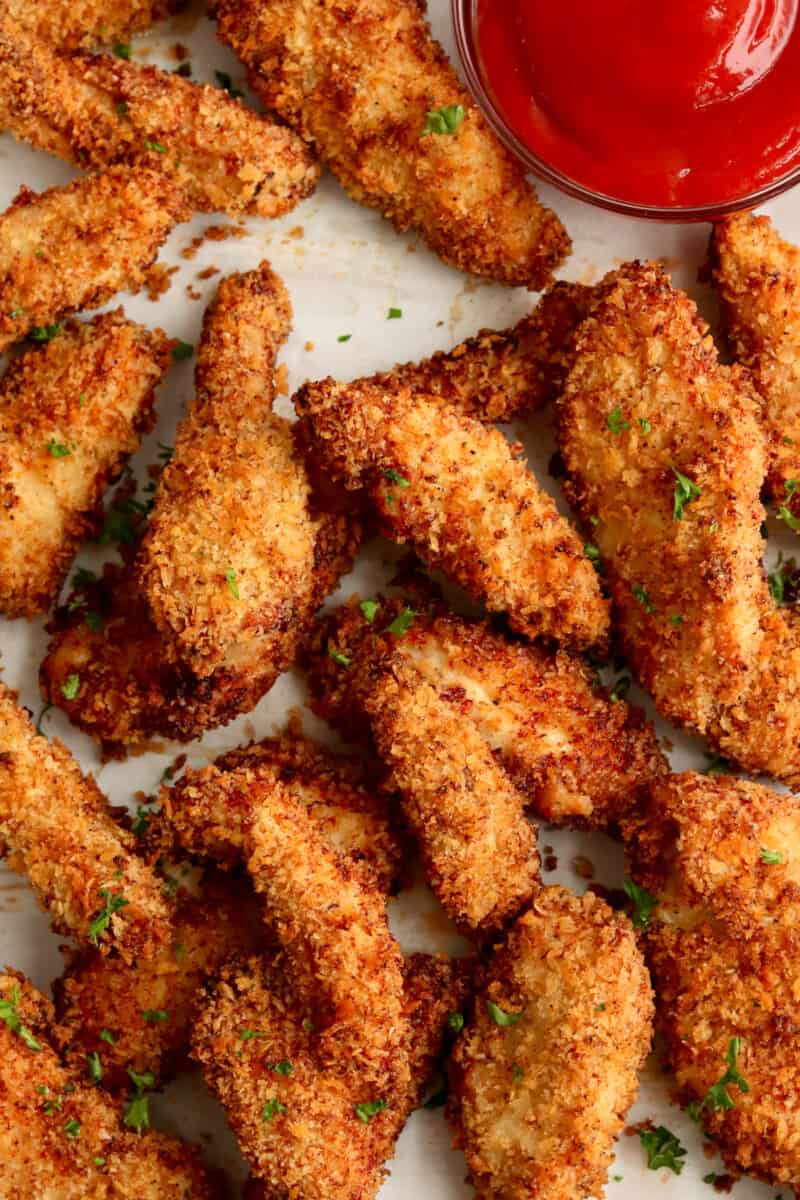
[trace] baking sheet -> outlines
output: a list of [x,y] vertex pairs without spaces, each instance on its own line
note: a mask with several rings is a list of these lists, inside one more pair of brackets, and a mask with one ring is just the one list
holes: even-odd
[[[266,256],[285,281],[294,305],[294,330],[280,357],[287,368],[290,393],[306,379],[329,375],[348,379],[447,348],[485,326],[501,328],[516,321],[533,303],[528,293],[477,282],[443,265],[413,236],[397,235],[379,215],[357,207],[327,174],[314,195],[279,221],[246,220],[244,237],[205,242],[191,261],[180,254],[207,226],[231,223],[221,215],[198,217],[174,230],[160,260],[178,269],[167,292],[155,303],[143,295],[117,299],[132,318],[196,345],[204,307],[221,276],[202,281],[197,275],[213,265],[223,273],[251,268]],[[559,212],[574,240],[574,252],[561,275],[588,283],[630,257],[664,257],[677,283],[690,289],[713,324],[715,314],[709,291],[695,282],[709,227],[656,225],[606,214],[542,186],[543,199]],[[115,804],[130,804],[135,791],[154,792],[165,768],[185,749],[191,765],[202,765],[222,752],[284,725],[289,709],[304,702],[302,676],[289,671],[252,713],[184,748],[172,743],[121,763],[101,764],[93,742],[70,727],[63,713],[52,709],[43,721],[46,734],[62,738]],[[703,1177],[724,1170],[719,1160],[706,1158],[699,1130],[669,1101],[670,1085],[651,1056],[630,1122],[650,1118],[675,1132],[689,1152],[682,1175],[649,1171],[638,1137],[622,1136],[606,1192],[611,1200],[637,1200],[656,1184],[664,1199],[700,1200],[713,1194]],[[457,1200],[471,1196],[463,1155],[450,1149],[450,1134],[440,1110],[415,1112],[402,1135],[380,1200]],[[0,866],[0,962],[23,970],[45,990],[62,969],[58,943],[24,880]],[[220,1109],[208,1094],[198,1072],[185,1073],[152,1105],[157,1125],[203,1142],[209,1159],[240,1181],[246,1172]],[[194,4],[183,14],[134,42],[135,59],[175,67],[168,50],[178,41],[189,48],[194,79],[215,83],[215,71],[229,72],[236,86],[246,91],[241,65],[216,40],[202,5]],[[539,846],[552,846],[560,865],[544,879],[582,891],[588,882],[573,867],[577,856],[591,861],[596,881],[619,888],[623,877],[622,850],[601,835],[581,835],[542,828]],[[0,671],[35,715],[42,710],[36,676],[46,643],[43,620],[9,622],[0,618]],[[421,884],[390,903],[391,923],[405,950],[454,950],[461,944],[431,896]],[[0,139],[0,204],[5,208],[22,183],[36,190],[70,180],[73,170],[2,135]],[[143,481],[148,464],[157,461],[157,441],[170,443],[192,391],[192,361],[173,364],[159,395],[159,424],[131,465]],[[384,541],[371,542],[332,603],[357,589],[368,595],[388,579],[400,552]],[[556,497],[559,488],[546,472],[553,445],[548,413],[533,421],[507,430],[526,445],[532,470]],[[670,759],[676,769],[707,766],[704,746],[658,722],[659,733],[671,743]],[[800,188],[766,207],[786,236],[800,242]],[[429,0],[434,31],[453,55],[448,0]],[[777,1190],[741,1180],[734,1189],[737,1200],[772,1200]],[[796,542],[771,521],[770,554],[794,551]],[[75,561],[94,568],[110,554],[88,545]],[[386,320],[389,307],[402,309],[402,319]],[[306,713],[307,730],[326,734]],[[634,687],[630,698],[646,706],[646,699]],[[288,396],[276,408],[290,414]],[[192,300],[186,287],[202,295]]]

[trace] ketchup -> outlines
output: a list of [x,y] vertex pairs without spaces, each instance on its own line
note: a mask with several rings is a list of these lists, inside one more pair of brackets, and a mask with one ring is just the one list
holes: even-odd
[[476,42],[484,83],[495,104],[521,142],[563,176],[607,196],[644,205],[689,207],[721,203],[751,194],[800,166],[800,0],[477,0]]

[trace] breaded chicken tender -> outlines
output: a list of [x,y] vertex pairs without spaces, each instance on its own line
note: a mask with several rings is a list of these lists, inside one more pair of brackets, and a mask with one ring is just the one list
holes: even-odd
[[72,311],[101,305],[121,289],[137,290],[164,239],[186,208],[182,192],[164,174],[144,168],[111,167],[107,172],[38,194],[22,189],[14,203],[0,217],[0,351],[38,328],[48,326]]
[[91,776],[84,776],[69,751],[57,739],[52,742],[37,734],[27,712],[18,706],[15,694],[0,683],[0,847],[12,868],[26,874],[42,906],[49,912],[55,929],[107,950],[113,945],[126,961],[155,954],[166,942],[169,931],[168,909],[157,876],[133,853],[134,839],[113,820],[106,801]]
[[[416,615],[400,638],[386,632],[409,605],[396,601],[356,599],[319,619],[305,653],[314,709],[348,737],[362,741],[373,733],[372,716],[367,714],[365,700],[372,688],[373,664],[383,658],[416,673],[422,696],[436,690],[438,705],[430,717],[432,727],[439,730],[439,714],[444,713],[463,730],[473,725],[534,814],[550,823],[604,830],[613,829],[625,807],[634,802],[647,781],[662,775],[667,768],[651,726],[644,721],[643,715],[620,698],[611,699],[580,659],[503,636],[487,622],[464,620],[435,605]],[[387,727],[377,740],[391,741]],[[419,723],[418,735],[422,739],[429,731]]]
[[15,359],[0,382],[0,609],[9,617],[32,616],[51,607],[80,543],[92,530],[103,491],[140,443],[140,435],[154,424],[154,391],[170,363],[168,342],[162,331],[151,332],[125,319],[121,309],[84,324],[71,321],[41,349],[32,350]]
[[153,1130],[138,1134],[127,1128],[118,1108],[82,1073],[68,1071],[61,1063],[51,1043],[49,1029],[53,1020],[52,1006],[21,974],[8,972],[0,977],[0,1193],[4,1200],[128,1200],[222,1200],[221,1183],[204,1168],[196,1148]]
[[411,544],[430,568],[439,568],[495,612],[507,612],[511,627],[529,637],[543,636],[582,648],[603,641],[608,631],[608,609],[593,568],[576,533],[500,433],[435,400],[407,390],[392,392],[368,385],[338,384],[329,379],[303,386],[294,398],[298,415],[308,420],[313,455],[335,480],[350,490],[363,492],[375,509],[382,531],[396,542]]
[[120,162],[166,172],[183,190],[192,207],[202,211],[223,211],[233,216],[248,213],[270,218],[286,213],[314,189],[319,171],[304,143],[294,134],[253,112],[221,89],[193,83],[172,73],[107,55],[64,56],[4,13],[0,14],[0,125],[24,141],[85,168],[103,168]]
[[742,212],[715,225],[710,248],[711,275],[719,296],[726,333],[735,357],[750,369],[763,402],[770,464],[766,483],[771,497],[778,508],[785,507],[795,518],[800,516],[800,499],[794,495],[800,474],[800,248],[782,239],[768,217]]
[[440,46],[432,39],[422,6],[411,0],[215,0],[219,34],[247,66],[251,86],[265,104],[316,148],[354,200],[382,211],[400,231],[414,227],[444,261],[466,271],[506,283],[542,289],[571,246],[558,218],[540,204],[522,169],[490,130],[474,100],[462,85]]
[[667,1062],[676,1078],[682,1103],[689,1105],[719,1149],[728,1170],[750,1174],[775,1186],[800,1187],[800,1040],[797,1015],[800,975],[797,967],[800,944],[797,931],[800,809],[797,799],[754,784],[685,773],[654,789],[648,805],[625,829],[631,875],[644,894],[639,897],[639,923],[647,928],[645,946],[657,996],[657,1029],[664,1039]]
[[229,752],[201,770],[188,769],[173,787],[161,789],[164,811],[170,814],[171,825],[185,848],[226,868],[239,865],[250,855],[253,824],[265,799],[277,785],[308,808],[315,824],[335,849],[355,866],[363,868],[367,878],[387,893],[399,875],[402,847],[392,826],[386,796],[379,792],[358,759],[335,754],[290,729],[289,733]]
[[154,958],[127,963],[118,955],[104,955],[86,948],[73,956],[64,974],[54,985],[57,1022],[51,1034],[69,1067],[83,1075],[92,1064],[104,1088],[119,1093],[130,1089],[129,1071],[153,1075],[155,1087],[176,1068],[187,1050],[196,1004],[203,984],[214,977],[229,957],[256,954],[265,940],[260,906],[248,884],[236,877],[214,872],[203,877],[198,897],[179,889],[171,912],[170,941]]
[[183,6],[186,0],[49,0],[46,4],[32,3],[28,0],[4,0],[4,8],[17,21],[31,32],[50,42],[62,51],[117,43],[157,22]]
[[250,1200],[283,1194],[303,1196],[304,1200],[373,1200],[384,1178],[383,1163],[391,1156],[397,1137],[411,1110],[421,1100],[425,1083],[442,1044],[448,1014],[464,1006],[466,975],[460,965],[416,954],[404,966],[403,1057],[409,1068],[406,1086],[378,1093],[360,1090],[351,1068],[327,1063],[319,1050],[320,1037],[292,989],[292,974],[285,959],[280,955],[230,965],[201,1008],[193,1039],[193,1054],[202,1064],[208,1084],[219,1100],[257,1179],[246,1192]]
[[630,924],[591,892],[578,899],[561,888],[545,888],[486,965],[483,985],[476,996],[475,1009],[456,1042],[450,1064],[449,1118],[466,1155],[477,1196],[484,1200],[570,1200],[601,1195],[613,1155],[613,1143],[637,1094],[637,1074],[649,1049],[652,1030],[652,996],[649,979]]

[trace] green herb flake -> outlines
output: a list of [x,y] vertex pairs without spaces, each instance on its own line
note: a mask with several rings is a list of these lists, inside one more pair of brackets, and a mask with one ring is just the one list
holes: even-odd
[[453,136],[465,119],[465,110],[461,104],[447,105],[427,112],[425,122],[420,136],[424,137],[432,134]]
[[600,550],[596,545],[590,542],[584,543],[584,552],[585,556],[592,564],[595,570],[598,574],[602,574],[604,569]]
[[639,1130],[640,1141],[647,1154],[647,1167],[652,1170],[667,1168],[677,1175],[680,1175],[685,1164],[682,1160],[686,1157],[687,1151],[681,1144],[676,1136],[663,1126],[659,1126],[651,1130]]
[[63,327],[63,323],[59,323],[33,328],[28,335],[31,340],[42,343],[46,343],[50,341],[62,331]]
[[377,614],[379,607],[378,601],[373,600],[365,600],[360,603],[360,609],[364,617],[369,623],[373,623]]
[[122,43],[118,43],[113,46],[113,52],[115,56],[128,60],[131,60],[131,48],[129,44]]
[[340,343],[345,343],[352,339],[352,334],[344,334],[337,337],[337,341]]
[[517,1024],[522,1018],[524,1014],[521,1012],[507,1012],[491,1000],[487,1000],[487,1012],[493,1022],[498,1026],[502,1028],[506,1028]]
[[189,359],[194,355],[194,346],[188,343],[179,341],[172,347],[171,354],[174,361],[181,361]]
[[35,728],[37,735],[44,736],[42,725],[45,718],[49,712],[54,706],[50,701],[43,706],[36,723]]
[[241,1041],[246,1042],[255,1039],[267,1037],[267,1034],[263,1032],[246,1028],[240,1031],[239,1036]]
[[146,150],[160,154],[165,154],[167,151],[167,147],[163,145],[163,143],[146,139],[144,142],[144,146]]
[[52,458],[59,459],[69,456],[71,452],[69,447],[53,438],[47,444],[46,449]]
[[730,1039],[725,1058],[727,1069],[718,1082],[712,1086],[699,1108],[707,1107],[714,1111],[724,1111],[736,1108],[735,1102],[728,1092],[728,1086],[735,1086],[744,1094],[749,1093],[749,1085],[739,1071],[737,1065],[737,1060],[741,1047],[741,1040],[738,1036]]
[[120,894],[114,895],[108,888],[101,888],[99,894],[104,900],[104,906],[91,921],[88,932],[89,939],[96,947],[99,943],[100,935],[109,928],[112,916],[130,903]]
[[454,1033],[458,1034],[463,1030],[465,1023],[465,1019],[462,1013],[455,1010],[448,1015],[447,1022],[449,1029]]
[[341,652],[333,648],[329,648],[329,656],[336,664],[346,668],[351,666],[352,662],[352,658]]
[[238,601],[240,598],[236,571],[230,566],[225,573],[225,579],[232,597]]
[[215,70],[215,77],[219,85],[233,98],[239,98],[243,97],[244,93],[236,88],[233,84],[231,76],[227,72]]
[[127,115],[128,111],[128,104],[124,101],[120,101],[116,103],[115,109],[118,115],[123,116]]
[[293,1071],[293,1067],[291,1062],[287,1060],[284,1060],[279,1062],[266,1064],[267,1065],[267,1069],[282,1076],[287,1076],[291,1075]]
[[80,687],[80,679],[79,675],[75,673],[71,673],[61,685],[60,690],[63,697],[69,701],[73,700],[77,697]]
[[403,309],[396,307],[389,307],[387,314],[387,320],[401,319],[403,316]]
[[102,617],[97,613],[91,610],[88,610],[85,616],[85,623],[88,629],[92,632],[98,632],[102,630],[104,623]]
[[406,607],[387,628],[386,632],[397,638],[403,637],[412,624],[416,616],[416,612],[410,608]]
[[142,1018],[145,1022],[154,1023],[163,1023],[169,1021],[169,1013],[165,1010],[144,1009],[141,1013]]
[[190,62],[185,61],[176,66],[174,73],[183,78],[189,78],[192,73],[192,67]]
[[101,1040],[111,1045],[116,1045],[116,1039],[110,1030],[104,1028],[100,1032],[99,1036]]
[[93,1164],[99,1167],[106,1165],[106,1158],[98,1156],[93,1158]]
[[634,928],[644,930],[649,929],[651,915],[658,902],[657,898],[627,878],[624,882],[624,891],[634,905],[634,914],[632,920]]
[[679,614],[672,614],[670,618],[670,623],[676,628],[680,628],[683,622],[683,617]]
[[785,506],[781,506],[778,510],[777,517],[785,523],[791,530],[796,531],[800,530],[800,519],[793,516],[789,509]]
[[4,1022],[11,1032],[16,1034],[28,1048],[35,1052],[41,1052],[41,1046],[30,1031],[22,1022],[17,1010],[21,998],[19,989],[16,985],[11,988],[10,998],[4,997],[0,999],[0,1019]]
[[145,806],[137,805],[136,816],[131,827],[133,833],[137,838],[141,838],[146,832],[149,826],[151,814]]
[[155,1087],[155,1076],[151,1073],[137,1073],[132,1068],[128,1068],[128,1075],[132,1082],[135,1090],[134,1095],[130,1098],[124,1114],[123,1121],[126,1127],[131,1128],[140,1133],[150,1125],[149,1112],[149,1097],[144,1094],[145,1089]]
[[606,1003],[602,1002],[595,1005],[595,1012],[606,1012]]
[[96,1051],[86,1054],[88,1074],[93,1083],[99,1084],[103,1077],[103,1068],[99,1053]]
[[512,1072],[512,1083],[517,1084],[524,1078],[524,1071],[518,1064],[514,1064]]
[[278,1115],[282,1115],[287,1112],[287,1108],[276,1098],[272,1098],[266,1102],[262,1109],[261,1117],[264,1123],[269,1123]]
[[618,436],[624,431],[630,429],[630,422],[623,420],[621,407],[617,405],[606,417],[606,427],[614,436]]
[[98,579],[95,572],[83,567],[78,567],[73,575],[72,586],[76,590],[83,590]]
[[650,422],[647,420],[642,418],[638,418],[637,421],[643,433],[647,436],[651,431],[652,427]]
[[710,776],[725,775],[733,773],[735,769],[733,765],[727,760],[720,756],[705,755],[710,760],[709,765],[699,773]]
[[388,1103],[384,1098],[372,1101],[354,1105],[354,1110],[359,1120],[365,1125],[373,1118],[381,1112],[387,1109]]
[[388,468],[382,470],[382,474],[389,482],[393,483],[402,488],[410,487],[409,481],[394,469]]
[[655,608],[650,599],[649,595],[644,586],[640,584],[636,584],[631,589],[634,597],[642,606],[648,615],[654,613]]
[[673,520],[682,520],[686,506],[700,497],[701,489],[689,478],[678,471],[675,467],[671,465],[671,469],[676,479],[674,492],[673,515]]
[[64,1130],[66,1137],[70,1140],[74,1140],[80,1137],[81,1125],[76,1119],[72,1118],[65,1123]]
[[760,850],[760,859],[763,864],[771,866],[781,864],[783,860],[781,852],[762,847]]

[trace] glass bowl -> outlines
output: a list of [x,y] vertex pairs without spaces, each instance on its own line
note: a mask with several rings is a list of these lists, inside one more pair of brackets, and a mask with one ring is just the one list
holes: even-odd
[[457,48],[469,88],[494,132],[512,153],[529,171],[573,197],[613,212],[644,219],[675,222],[714,221],[739,210],[754,208],[774,198],[800,182],[800,168],[796,168],[754,192],[722,202],[691,206],[650,205],[626,200],[596,191],[565,175],[541,158],[519,139],[495,103],[482,75],[475,32],[476,0],[450,0]]

